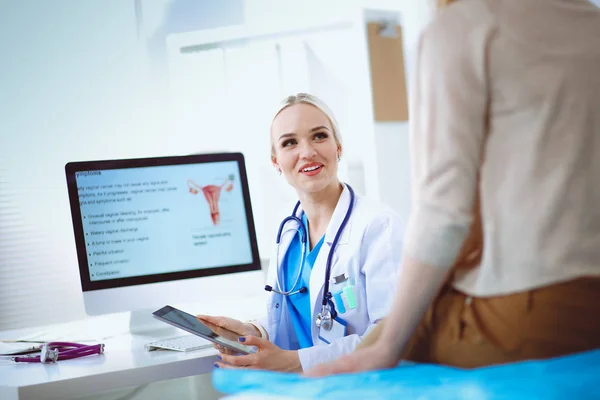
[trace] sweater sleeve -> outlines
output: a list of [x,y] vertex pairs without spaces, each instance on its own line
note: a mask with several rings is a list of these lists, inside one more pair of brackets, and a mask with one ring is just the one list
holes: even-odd
[[489,41],[493,34],[492,25],[485,21],[475,21],[468,13],[466,6],[462,18],[455,18],[460,11],[454,10],[453,19],[441,15],[423,32],[419,43],[415,76],[411,93],[411,107],[410,128],[413,205],[407,226],[404,253],[422,263],[440,268],[449,268],[454,262],[467,235],[472,221],[472,208],[482,156],[482,147],[486,130],[486,117],[488,98],[486,57]]

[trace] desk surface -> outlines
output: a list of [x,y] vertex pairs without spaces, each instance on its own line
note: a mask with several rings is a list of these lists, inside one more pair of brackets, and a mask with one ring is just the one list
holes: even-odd
[[[132,335],[128,332],[126,324],[129,316],[112,316],[108,317],[91,318],[73,323],[54,326],[44,334],[56,339],[74,341],[72,332],[99,332],[103,329],[105,333],[94,337],[105,337],[102,341],[105,345],[105,354],[70,360],[61,361],[55,364],[38,364],[16,363],[4,360],[0,361],[0,398],[5,400],[42,399],[66,399],[117,388],[132,386],[207,373],[211,371],[217,352],[211,348],[184,353],[172,351],[148,351],[143,347],[146,343],[172,336],[184,335],[187,333],[174,328]],[[264,308],[264,297],[244,299],[244,310],[221,312],[226,310],[216,310],[215,315],[229,315],[243,320],[256,317],[256,311]],[[31,335],[35,330],[27,330],[0,332],[0,339],[16,339]],[[59,337],[55,332],[64,332],[68,327],[71,337]],[[107,321],[111,324],[110,330],[104,329]],[[106,338],[107,331],[115,334]],[[243,319],[239,314],[247,316]]]

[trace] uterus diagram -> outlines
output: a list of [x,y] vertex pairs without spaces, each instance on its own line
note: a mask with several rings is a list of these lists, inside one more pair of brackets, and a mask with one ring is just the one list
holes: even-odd
[[222,189],[229,193],[233,188],[234,175],[229,175],[227,179],[220,185],[211,184],[203,186],[199,185],[190,178],[187,182],[190,194],[195,195],[201,191],[204,195],[209,207],[212,222],[215,226],[219,224],[220,220],[219,203]]

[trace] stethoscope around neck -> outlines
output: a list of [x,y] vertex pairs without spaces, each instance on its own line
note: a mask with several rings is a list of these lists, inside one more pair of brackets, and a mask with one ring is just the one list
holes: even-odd
[[[305,260],[307,245],[307,232],[301,219],[296,216],[296,215],[301,204],[299,200],[293,210],[292,215],[286,217],[281,223],[276,238],[276,273],[277,277],[276,281],[277,289],[269,285],[264,286],[266,291],[277,293],[286,297],[301,293],[305,293],[308,289],[304,287],[297,288],[302,276]],[[281,239],[285,225],[290,221],[294,221],[298,226],[297,230],[300,235],[300,239],[302,248],[300,268],[292,286],[289,290],[283,290],[284,286],[281,282],[281,278],[279,260],[279,251]],[[350,195],[350,202],[343,220],[335,236],[329,251],[326,263],[325,277],[321,309],[315,319],[315,323],[318,328],[322,328],[326,330],[331,330],[333,323],[333,319],[337,317],[337,313],[332,298],[329,287],[333,254],[343,231],[352,213],[355,199],[355,195],[353,190],[350,185],[345,184],[349,191]]]

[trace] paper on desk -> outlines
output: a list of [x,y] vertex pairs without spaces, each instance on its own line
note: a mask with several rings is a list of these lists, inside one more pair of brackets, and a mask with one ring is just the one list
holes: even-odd
[[39,351],[39,344],[33,343],[14,343],[0,342],[0,356],[5,355],[10,355],[25,354],[34,352]]
[[79,342],[97,342],[128,333],[128,326],[121,321],[121,319],[113,317],[112,319],[103,320],[99,318],[90,318],[83,320],[46,326],[40,329],[28,329],[16,332],[9,336],[0,337],[0,341],[13,342],[37,342],[42,343],[56,341]]

